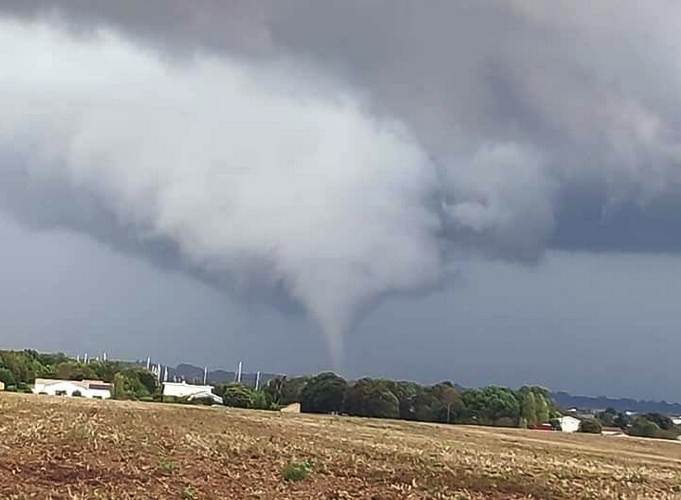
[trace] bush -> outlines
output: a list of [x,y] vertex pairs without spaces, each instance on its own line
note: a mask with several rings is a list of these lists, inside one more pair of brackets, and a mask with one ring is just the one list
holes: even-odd
[[254,408],[255,398],[256,400],[254,391],[240,384],[229,384],[223,387],[222,396],[225,406],[240,408]]
[[310,475],[311,471],[311,464],[307,461],[298,463],[292,462],[286,465],[282,471],[282,476],[284,480],[294,482],[301,481],[305,479]]
[[662,429],[657,423],[650,420],[649,420],[647,416],[636,418],[631,427],[628,429],[627,434],[632,436],[663,439],[669,439],[676,440],[679,434],[677,428],[669,429]]
[[82,395],[81,391],[77,390],[76,390],[71,393],[72,397],[82,397]]
[[207,397],[196,398],[189,400],[192,404],[208,406],[212,406],[215,402],[212,397],[205,396]]
[[583,433],[598,434],[602,434],[602,425],[598,420],[594,419],[586,419],[588,420],[583,420],[580,424],[579,428],[579,432]]
[[10,386],[15,385],[15,378],[13,372],[6,368],[0,368],[0,382],[3,382],[6,386]]

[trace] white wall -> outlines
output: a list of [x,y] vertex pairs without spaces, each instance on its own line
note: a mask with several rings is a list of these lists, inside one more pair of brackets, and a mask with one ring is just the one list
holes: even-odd
[[82,396],[89,398],[93,398],[97,397],[103,399],[107,399],[111,398],[111,391],[103,389],[89,389],[86,391],[82,391]]
[[580,420],[570,416],[566,416],[561,418],[560,420],[562,432],[578,432],[580,424]]
[[79,385],[69,381],[65,381],[53,384],[36,384],[31,391],[35,394],[44,393],[55,396],[59,391],[65,391],[67,396],[72,396],[75,391],[80,392],[81,396],[87,398],[100,397],[98,398],[107,399],[111,398],[111,394],[110,390],[98,389],[86,389]]
[[213,387],[209,385],[204,386],[202,385],[194,385],[183,383],[171,383],[165,382],[163,385],[163,396],[186,397],[195,394],[204,392],[211,393],[213,392]]

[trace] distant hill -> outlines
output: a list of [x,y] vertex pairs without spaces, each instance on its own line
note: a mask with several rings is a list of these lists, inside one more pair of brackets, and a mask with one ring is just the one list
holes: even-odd
[[596,410],[603,410],[610,407],[620,412],[629,411],[640,413],[655,412],[670,415],[681,415],[681,404],[677,403],[669,403],[665,401],[644,401],[625,398],[610,398],[602,396],[595,397],[585,396],[574,396],[564,392],[557,392],[551,394],[555,402],[559,407],[566,408],[572,408]]

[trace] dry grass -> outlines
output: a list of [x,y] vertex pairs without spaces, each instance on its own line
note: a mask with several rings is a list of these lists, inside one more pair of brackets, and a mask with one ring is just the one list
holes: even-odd
[[[1,394],[0,407],[0,499],[124,500],[129,499],[371,499],[375,500],[424,499],[542,498],[546,499],[637,498],[681,498],[681,444],[673,442],[515,430],[507,430],[298,415],[126,402],[92,401],[41,396]],[[310,474],[298,481],[285,480],[287,466],[306,463]]]

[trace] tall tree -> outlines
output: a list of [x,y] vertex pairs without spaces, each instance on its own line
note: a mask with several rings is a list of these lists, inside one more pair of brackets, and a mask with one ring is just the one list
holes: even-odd
[[360,380],[349,386],[346,392],[344,407],[346,412],[350,415],[357,416],[383,418],[399,418],[399,400],[389,389],[387,384],[383,381],[365,378]]
[[301,411],[311,413],[327,413],[338,412],[342,411],[344,398],[347,386],[347,382],[341,377],[331,372],[326,372],[319,374],[308,381],[301,392]]

